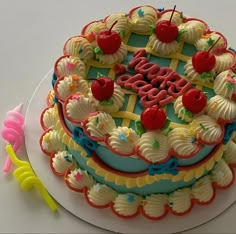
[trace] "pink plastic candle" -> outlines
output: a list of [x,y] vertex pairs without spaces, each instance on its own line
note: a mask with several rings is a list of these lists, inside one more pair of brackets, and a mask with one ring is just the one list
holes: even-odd
[[[24,116],[21,114],[22,104],[20,104],[12,110],[7,112],[5,121],[3,122],[4,126],[4,128],[2,131],[2,136],[4,140],[11,144],[16,153],[19,149],[21,145],[23,139],[24,133],[23,127],[24,123]],[[11,168],[12,164],[11,160],[9,156],[8,155],[3,168],[4,173],[5,172],[9,172]]]

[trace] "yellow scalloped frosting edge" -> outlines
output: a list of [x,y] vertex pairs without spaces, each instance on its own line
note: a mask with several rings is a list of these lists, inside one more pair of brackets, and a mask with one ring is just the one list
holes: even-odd
[[[122,210],[124,217],[128,214],[137,214],[139,208],[141,208],[144,213],[140,213],[146,216],[156,219],[162,218],[170,211],[175,215],[188,213],[196,202],[202,204],[206,204],[210,202],[214,199],[215,190],[218,188],[226,188],[232,184],[234,177],[233,172],[223,158],[214,166],[214,169],[207,175],[201,178],[188,187],[178,189],[168,194],[152,194],[144,197],[130,193],[123,193],[121,194],[116,192],[110,187],[106,185],[102,185],[98,183],[94,184],[88,184],[87,189],[89,190],[77,191],[80,192],[84,192],[86,197],[88,198],[89,204],[93,206],[95,205],[99,208],[107,207],[111,204],[114,209],[115,214],[117,214]],[[117,185],[121,184],[124,178],[122,177],[116,179]],[[128,198],[135,199],[135,203],[130,203]],[[139,186],[142,186],[142,180],[138,181]],[[218,176],[220,171],[221,176]],[[83,186],[86,187],[85,183]],[[133,187],[131,186],[127,188]]]
[[79,145],[66,133],[61,124],[59,120],[58,120],[56,125],[55,127],[58,132],[58,133],[61,138],[62,143],[70,147],[71,149],[79,151],[81,155],[85,158],[86,158],[87,154],[85,150]]

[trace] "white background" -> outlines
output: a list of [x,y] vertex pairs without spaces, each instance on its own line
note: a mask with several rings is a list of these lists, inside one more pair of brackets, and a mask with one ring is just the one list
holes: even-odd
[[[1,63],[0,67],[1,71],[0,80],[0,124],[4,120],[6,112],[22,102],[24,103],[23,113],[26,109],[34,90],[45,75],[53,66],[56,59],[62,55],[62,48],[65,42],[69,37],[80,34],[81,28],[87,23],[97,19],[103,18],[110,13],[121,12],[128,12],[132,7],[145,4],[150,4],[159,8],[172,8],[176,4],[178,10],[182,11],[187,15],[205,20],[211,29],[219,31],[225,35],[228,39],[228,44],[233,47],[236,47],[236,36],[234,24],[236,20],[235,10],[236,4],[234,0],[217,1],[211,0],[197,0],[188,1],[184,0],[148,1],[129,1],[125,0],[115,1],[102,0],[96,1],[88,0],[84,1],[76,0],[61,1],[51,0],[46,1],[24,0],[19,1],[7,0],[0,0],[0,53]],[[7,233],[104,233],[104,230],[96,228],[80,220],[63,209],[59,208],[59,214],[53,214],[47,207],[36,191],[29,192],[20,190],[17,181],[10,175],[0,172],[0,232]],[[236,233],[236,224],[235,220],[236,210],[235,204],[218,217],[204,225],[186,232],[189,233]],[[5,159],[4,142],[0,141],[0,165],[1,169]]]

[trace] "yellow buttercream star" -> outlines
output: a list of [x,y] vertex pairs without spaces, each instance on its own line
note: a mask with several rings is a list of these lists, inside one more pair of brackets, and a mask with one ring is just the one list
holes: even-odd
[[72,92],[78,88],[78,85],[72,84],[69,86],[69,91]]
[[131,133],[131,129],[129,129],[127,130],[125,135],[127,136],[125,137],[129,137]]

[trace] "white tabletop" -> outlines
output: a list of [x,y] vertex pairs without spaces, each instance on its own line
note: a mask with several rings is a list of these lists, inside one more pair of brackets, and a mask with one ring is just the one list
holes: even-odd
[[[145,4],[150,4],[159,8],[172,8],[176,4],[178,10],[182,11],[187,15],[205,20],[212,29],[219,31],[225,35],[228,39],[228,44],[233,47],[236,47],[236,37],[235,30],[233,25],[236,20],[235,12],[236,2],[233,0],[221,1],[207,0],[194,0],[190,1],[182,0],[164,0],[160,1],[152,0],[127,1],[123,0],[117,1],[102,0],[98,1],[89,0],[83,1],[74,0],[66,1],[60,1],[54,0],[46,1],[20,0],[22,1],[6,0],[0,2],[0,27],[1,31],[0,38],[1,74],[0,81],[0,101],[1,105],[0,122],[1,124],[5,118],[5,113],[20,103],[24,103],[23,113],[25,113],[29,102],[34,90],[45,75],[53,66],[56,58],[62,55],[62,47],[67,38],[75,35],[79,35],[82,27],[87,23],[97,19],[103,18],[110,13],[121,12],[126,12],[133,7]],[[12,174],[5,174],[0,171],[0,184],[1,188],[0,197],[0,233],[104,233],[105,231],[80,220],[59,206],[59,211],[56,215],[50,211],[36,191],[22,191]],[[218,217],[211,221],[201,226],[188,231],[186,233],[236,233],[236,222],[234,221],[236,213],[236,205],[233,205]],[[0,140],[0,165],[1,169],[5,159],[4,142]],[[24,154],[24,149],[21,150],[22,154]]]

